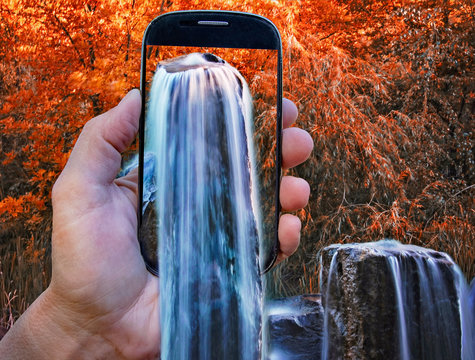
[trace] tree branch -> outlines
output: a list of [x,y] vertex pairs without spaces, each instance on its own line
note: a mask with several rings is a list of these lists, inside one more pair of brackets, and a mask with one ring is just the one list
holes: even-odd
[[55,13],[54,15],[53,15],[58,24],[69,39],[78,56],[79,60],[85,69],[86,68],[87,68],[85,61],[78,50],[74,41],[68,30],[65,27]]

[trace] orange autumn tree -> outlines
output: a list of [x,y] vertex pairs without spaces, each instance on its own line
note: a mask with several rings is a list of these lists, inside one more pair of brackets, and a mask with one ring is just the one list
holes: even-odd
[[51,229],[51,211],[50,194],[53,183],[63,167],[82,126],[87,120],[111,107],[130,89],[139,85],[139,75],[141,38],[147,23],[157,15],[157,2],[140,2],[120,1],[112,3],[93,1],[87,3],[76,1],[21,1],[13,0],[0,3],[0,130],[0,207],[1,285],[3,292],[0,296],[2,310],[11,305],[15,316],[37,297],[49,282],[50,270],[49,256]]
[[[311,160],[288,173],[308,178],[312,188],[311,204],[300,213],[304,226],[301,249],[276,271],[275,291],[281,294],[316,291],[315,273],[318,267],[318,249],[333,242],[366,241],[390,237],[448,252],[461,266],[469,279],[475,274],[473,249],[470,242],[474,235],[473,220],[473,124],[473,4],[467,0],[400,1],[246,0],[237,2],[229,0],[87,1],[49,1],[7,0],[0,4],[0,252],[2,293],[0,299],[4,319],[18,316],[49,282],[49,246],[51,227],[50,189],[63,166],[83,124],[89,119],[113,106],[127,90],[139,85],[140,48],[142,35],[148,22],[163,11],[195,9],[224,9],[253,12],[270,18],[281,31],[284,51],[284,95],[296,102],[300,109],[298,125],[311,132],[316,144]],[[260,78],[249,86],[266,88],[266,80]]]

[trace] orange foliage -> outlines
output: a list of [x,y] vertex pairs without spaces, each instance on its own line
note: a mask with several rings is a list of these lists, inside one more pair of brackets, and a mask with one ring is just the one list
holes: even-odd
[[[315,280],[310,284],[309,269],[317,270],[316,253],[321,247],[334,242],[365,241],[389,237],[446,251],[459,263],[468,277],[475,275],[474,254],[471,245],[474,235],[474,195],[473,115],[475,87],[473,67],[473,3],[467,0],[330,1],[322,0],[245,0],[238,2],[230,0],[129,0],[80,2],[69,0],[55,1],[7,0],[0,3],[0,245],[6,254],[28,249],[26,259],[48,258],[51,214],[50,193],[52,185],[63,167],[82,125],[89,119],[116,104],[126,91],[139,85],[140,51],[142,35],[148,22],[164,11],[207,8],[254,12],[272,19],[281,32],[284,51],[284,94],[300,107],[298,125],[311,132],[316,146],[311,160],[289,173],[309,179],[313,192],[309,206],[299,213],[304,223],[301,251],[278,270],[284,280],[279,286],[280,293],[295,293],[299,286],[316,289]],[[270,79],[255,76],[249,85],[254,89],[265,89]],[[14,262],[6,255],[2,255],[2,268]],[[49,271],[47,267],[40,270],[45,284]],[[36,293],[27,298],[27,303],[36,297]]]

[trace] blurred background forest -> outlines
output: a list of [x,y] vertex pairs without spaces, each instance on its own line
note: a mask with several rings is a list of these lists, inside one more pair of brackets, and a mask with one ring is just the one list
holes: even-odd
[[[361,242],[389,238],[446,252],[458,263],[469,281],[475,275],[474,180],[473,128],[475,107],[474,50],[475,4],[470,0],[397,0],[393,1],[357,0],[342,1],[334,0],[154,0],[101,1],[1,0],[0,10],[0,325],[9,327],[47,285],[50,279],[51,189],[82,127],[87,120],[115,105],[127,91],[139,85],[141,38],[148,22],[163,12],[196,9],[220,9],[253,12],[270,18],[281,31],[284,53],[284,95],[298,104],[300,115],[296,125],[311,132],[315,145],[311,160],[288,173],[309,179],[312,193],[309,205],[299,213],[304,227],[299,251],[273,272],[275,295],[284,296],[318,291],[319,249],[331,243]],[[265,88],[265,78],[257,78],[249,85]]]

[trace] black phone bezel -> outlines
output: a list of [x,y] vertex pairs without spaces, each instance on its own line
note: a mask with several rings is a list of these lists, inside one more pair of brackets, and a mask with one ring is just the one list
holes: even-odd
[[[146,45],[177,46],[256,49],[277,50],[278,57],[277,70],[276,154],[275,210],[274,241],[270,254],[266,254],[264,269],[260,272],[264,274],[270,270],[276,262],[279,251],[278,229],[281,210],[279,193],[281,178],[282,109],[282,98],[283,94],[282,81],[282,46],[280,34],[275,25],[266,18],[255,14],[229,11],[197,10],[193,11],[178,11],[163,14],[152,20],[145,31],[142,44],[140,86],[140,90],[143,95],[146,83]],[[142,105],[139,129],[139,171],[138,204],[137,212],[138,220],[137,233],[141,250],[147,269],[153,274],[158,276],[158,269],[148,256],[140,239],[140,231],[142,219],[143,173],[145,105],[145,96],[142,96]]]

